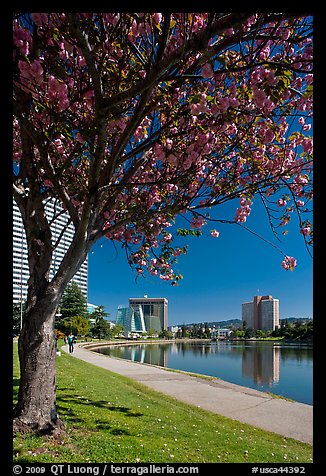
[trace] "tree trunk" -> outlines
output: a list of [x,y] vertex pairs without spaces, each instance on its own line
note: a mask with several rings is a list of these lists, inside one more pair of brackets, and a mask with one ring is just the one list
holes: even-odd
[[56,404],[56,341],[54,331],[54,320],[57,307],[61,297],[61,293],[45,292],[43,297],[29,309],[27,309],[23,322],[23,326],[19,338],[20,383],[18,401],[14,414],[14,422],[13,426],[14,432],[30,430],[40,434],[51,433],[55,428],[63,429],[63,424],[57,415]]

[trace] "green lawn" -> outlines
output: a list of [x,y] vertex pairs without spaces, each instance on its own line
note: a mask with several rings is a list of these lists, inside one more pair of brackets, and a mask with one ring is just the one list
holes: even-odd
[[[148,388],[127,378],[81,361],[62,352],[61,356],[57,358],[57,402],[59,415],[66,422],[67,434],[59,441],[52,437],[38,437],[31,435],[18,435],[14,441],[14,462],[68,462],[72,463],[79,462],[150,463],[258,462],[305,463],[312,462],[312,446],[267,432],[183,403]],[[19,375],[17,352],[17,344],[14,344],[14,398],[17,398]]]

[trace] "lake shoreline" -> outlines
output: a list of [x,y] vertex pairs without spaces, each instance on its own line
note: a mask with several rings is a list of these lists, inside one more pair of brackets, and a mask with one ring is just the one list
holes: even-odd
[[313,347],[309,343],[268,340],[264,339],[227,339],[215,341],[208,339],[190,339],[147,339],[86,342],[80,344],[86,350],[97,353],[105,354],[111,357],[177,370],[218,378],[236,384],[267,392],[307,404],[312,404],[312,357]]
[[90,350],[99,347],[123,345],[130,346],[128,345],[151,344],[160,344],[183,343],[210,343],[214,344],[218,342],[225,343],[229,342],[242,343],[257,343],[272,342],[276,344],[297,345],[302,346],[313,347],[313,341],[295,340],[276,339],[262,338],[264,339],[256,338],[250,338],[246,339],[242,338],[226,339],[211,339],[181,338],[179,339],[130,339],[94,341],[90,342],[84,341],[80,341],[84,348],[88,348]]

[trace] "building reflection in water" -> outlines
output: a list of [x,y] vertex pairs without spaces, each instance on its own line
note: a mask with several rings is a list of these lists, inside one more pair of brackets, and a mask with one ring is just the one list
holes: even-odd
[[312,346],[279,344],[268,342],[219,341],[210,343],[206,342],[189,342],[159,343],[136,343],[132,345],[105,347],[100,347],[96,351],[110,356],[159,366],[163,367],[212,376],[237,384],[275,393],[305,403],[312,404],[312,374],[313,352]]
[[242,377],[248,377],[253,380],[256,385],[267,385],[270,387],[279,381],[280,375],[280,347],[276,346],[265,347],[264,349],[254,346],[245,346],[243,350],[242,361]]
[[175,354],[181,353],[184,355],[189,352],[195,355],[206,356],[210,354],[220,353],[235,354],[242,354],[242,376],[251,380],[257,385],[262,386],[262,385],[272,387],[274,384],[279,382],[280,374],[280,347],[276,346],[265,346],[261,347],[256,345],[234,346],[225,345],[221,346],[201,345],[203,346],[182,344],[162,345],[152,344],[136,345],[124,348],[124,357],[130,360],[164,367],[168,367],[168,353]]
[[156,344],[150,345],[152,344],[146,344],[144,345],[131,346],[128,350],[130,353],[127,358],[130,360],[139,362],[143,363],[147,363],[158,366],[167,367],[167,363],[168,361],[167,357],[168,353],[167,350]]

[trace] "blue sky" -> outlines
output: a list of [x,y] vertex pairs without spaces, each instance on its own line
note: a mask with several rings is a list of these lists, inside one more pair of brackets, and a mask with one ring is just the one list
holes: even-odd
[[[124,250],[106,239],[97,242],[89,256],[89,302],[98,305],[103,305],[110,314],[110,319],[115,320],[118,305],[128,305],[128,297],[141,297],[146,294],[150,297],[166,297],[169,301],[169,325],[197,322],[218,321],[236,318],[241,318],[241,303],[247,301],[251,301],[255,294],[269,294],[280,300],[280,318],[293,317],[312,317],[313,285],[312,257],[308,254],[302,237],[299,233],[299,225],[294,215],[287,228],[290,232],[278,242],[270,230],[265,211],[259,201],[255,200],[252,207],[252,211],[245,225],[271,241],[288,255],[297,258],[298,264],[294,271],[285,271],[281,266],[283,255],[272,246],[245,230],[234,224],[209,223],[203,230],[203,237],[195,237],[179,238],[181,246],[189,242],[188,254],[179,256],[178,264],[173,266],[174,271],[180,272],[184,278],[176,288],[156,277],[136,277],[135,273],[128,265]],[[214,211],[215,217],[219,212],[219,218],[233,219],[238,204],[237,200],[228,203]],[[209,231],[215,227],[220,233],[219,238],[212,238]]]

